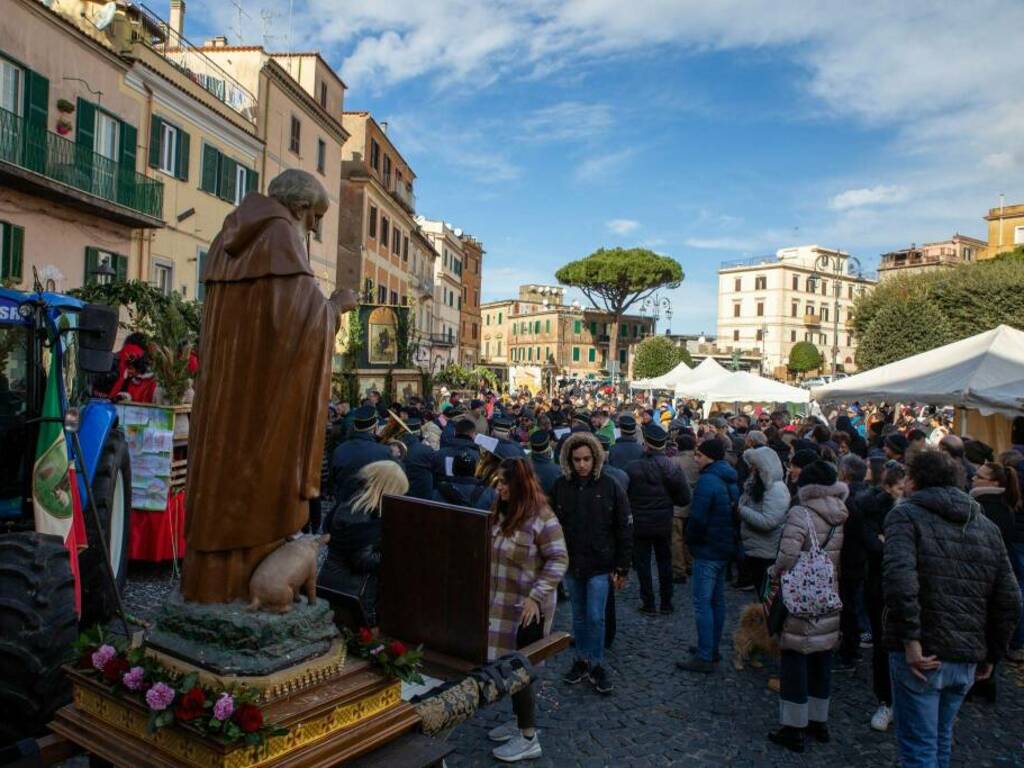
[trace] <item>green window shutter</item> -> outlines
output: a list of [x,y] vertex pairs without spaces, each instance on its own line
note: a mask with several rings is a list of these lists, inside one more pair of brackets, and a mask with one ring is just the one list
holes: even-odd
[[127,283],[128,263],[128,257],[121,255],[115,255],[113,260],[116,273],[115,282],[120,283]]
[[25,69],[24,107],[25,121],[30,125],[42,128],[47,127],[48,115],[49,83],[47,78],[31,70]]
[[202,164],[200,186],[201,190],[214,194],[218,194],[218,181],[220,177],[220,172],[219,168],[221,155],[215,148],[207,144],[203,144],[202,149]]
[[121,172],[125,174],[134,174],[136,167],[137,143],[137,129],[132,125],[120,120],[120,134],[119,163],[121,166]]
[[10,232],[7,270],[5,276],[12,279],[20,282],[23,277],[23,259],[24,237],[24,228],[16,225],[8,225]]
[[98,264],[98,249],[91,247],[86,247],[85,254],[85,268],[84,285],[91,285],[95,284],[95,278],[94,274]]
[[504,313],[500,312],[498,314],[498,324],[501,324],[502,322],[502,318],[503,314]]
[[595,321],[591,321],[589,325],[591,335],[597,335],[597,322]]
[[196,293],[197,299],[201,302],[205,297],[205,284],[203,280],[203,276],[205,267],[205,263],[207,256],[207,251],[201,249],[198,254],[198,262],[197,266],[198,274]]
[[582,322],[578,320],[574,321],[574,333],[577,334],[581,333],[582,326]]
[[579,347],[572,347],[572,358],[574,362],[578,362],[580,359],[580,351]]
[[177,133],[178,141],[178,145],[176,155],[177,164],[176,177],[187,182],[189,175],[190,151],[190,137],[188,133],[179,128]]
[[237,163],[230,158],[222,155],[220,165],[220,173],[219,196],[226,201],[233,203],[235,199],[237,182],[236,175]]
[[160,164],[162,137],[163,133],[162,130],[163,120],[154,114],[151,119],[149,148],[148,159],[148,165],[153,168],[158,168]]
[[596,351],[593,347],[588,350],[588,362],[595,362],[596,358]]
[[254,170],[247,169],[246,179],[247,181],[247,192],[259,192],[259,173]]
[[76,134],[75,139],[77,144],[91,151],[94,149],[95,119],[95,113],[96,109],[94,104],[79,97],[77,100],[76,119]]
[[545,333],[550,333],[551,327],[551,323],[549,319],[545,321]]

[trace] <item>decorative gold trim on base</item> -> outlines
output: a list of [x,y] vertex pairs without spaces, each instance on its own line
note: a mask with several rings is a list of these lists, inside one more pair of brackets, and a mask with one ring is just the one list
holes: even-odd
[[257,694],[257,704],[264,705],[320,684],[340,675],[344,668],[348,650],[343,639],[334,640],[328,651],[315,658],[266,676],[248,676],[220,675],[151,647],[145,647],[146,654],[156,660],[168,669],[182,674],[197,673],[201,685],[211,688],[244,688]]
[[73,696],[76,709],[188,765],[197,768],[259,768],[338,732],[355,726],[401,703],[401,684],[395,680],[385,688],[356,701],[339,705],[311,719],[288,724],[290,731],[287,735],[269,738],[263,746],[224,748],[180,726],[172,725],[151,734],[147,731],[148,715],[140,708],[130,706],[112,695],[81,685],[75,681]]

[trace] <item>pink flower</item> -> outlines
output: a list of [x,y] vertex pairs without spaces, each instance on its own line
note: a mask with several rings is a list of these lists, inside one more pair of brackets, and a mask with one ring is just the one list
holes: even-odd
[[144,676],[144,669],[136,665],[123,675],[122,680],[122,684],[131,691],[140,691],[145,687]]
[[166,709],[174,700],[175,694],[174,690],[169,686],[162,682],[158,682],[149,689],[145,695],[146,701],[150,709],[154,711],[161,711]]
[[93,667],[101,672],[108,662],[117,655],[116,649],[110,645],[104,644],[96,651],[92,655],[91,659]]
[[213,709],[213,715],[216,720],[223,721],[228,720],[233,714],[235,707],[235,703],[233,697],[225,691],[215,703]]

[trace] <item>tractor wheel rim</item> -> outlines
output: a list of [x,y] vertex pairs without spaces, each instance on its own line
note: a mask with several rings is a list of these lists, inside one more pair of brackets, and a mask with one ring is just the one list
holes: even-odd
[[109,545],[110,561],[115,577],[120,575],[123,546],[124,524],[126,511],[124,501],[124,478],[121,470],[117,469],[115,474],[114,495],[112,501],[110,518]]

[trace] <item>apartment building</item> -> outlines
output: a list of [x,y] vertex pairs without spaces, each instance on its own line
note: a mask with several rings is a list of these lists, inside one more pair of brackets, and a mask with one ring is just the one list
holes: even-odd
[[[256,96],[255,113],[257,136],[266,144],[260,168],[255,169],[261,189],[285,169],[300,169],[316,175],[327,191],[331,209],[322,220],[320,229],[309,237],[310,262],[323,292],[330,293],[338,285],[339,221],[341,205],[341,168],[342,148],[348,137],[343,122],[345,84],[317,52],[287,53],[268,52],[261,46],[229,46],[226,37],[214,37],[198,49],[204,59],[194,58],[189,64],[197,78],[216,78],[219,72],[225,72],[244,89]],[[217,69],[202,69],[211,60]],[[204,157],[203,174],[213,173],[207,169]]]
[[990,209],[988,213],[984,218],[988,223],[988,246],[981,258],[987,259],[992,258],[1001,253],[1024,246],[1024,203],[1020,204],[1004,205]]
[[481,311],[480,306],[482,262],[485,251],[481,242],[469,234],[463,233],[461,237],[463,254],[462,281],[462,306],[460,314],[460,358],[465,366],[475,366],[479,359]]
[[461,237],[462,233],[441,220],[429,220],[421,217],[416,220],[425,237],[435,252],[433,283],[434,287],[434,308],[430,350],[431,367],[436,368],[451,362],[459,363],[462,310],[463,243]]
[[487,302],[481,305],[482,325],[480,361],[489,365],[553,366],[562,375],[584,377],[605,375],[608,369],[608,352],[611,332],[617,332],[619,368],[630,377],[635,345],[655,332],[653,319],[637,315],[624,315],[615,329],[613,317],[605,312],[565,303],[565,289],[558,286],[520,285],[518,298]]
[[855,340],[849,325],[850,309],[857,297],[874,286],[876,281],[871,277],[856,273],[845,252],[814,245],[780,249],[775,255],[722,263],[719,271],[717,337],[717,346],[726,353],[760,351],[765,372],[785,379],[790,350],[798,342],[807,341],[817,345],[829,367],[834,346],[838,371],[855,371]]
[[882,254],[878,271],[879,279],[883,280],[898,274],[913,274],[954,268],[966,263],[971,263],[980,257],[987,248],[987,242],[957,233],[948,240],[920,245],[912,244],[909,248]]
[[356,290],[378,304],[408,305],[415,292],[413,286],[413,252],[417,226],[415,218],[414,173],[387,135],[386,126],[380,124],[367,112],[346,112],[341,119],[349,137],[343,148],[341,171],[342,175],[341,189],[342,201],[339,226],[339,284]]
[[135,96],[122,85],[131,65],[112,50],[107,29],[97,29],[99,5],[82,3],[76,16],[62,14],[34,0],[8,0],[0,17],[0,278],[24,289],[33,287],[33,270],[48,290],[65,291],[93,281],[124,280],[139,277],[145,234],[164,227],[164,183],[140,172],[144,165],[139,142],[147,127]]

